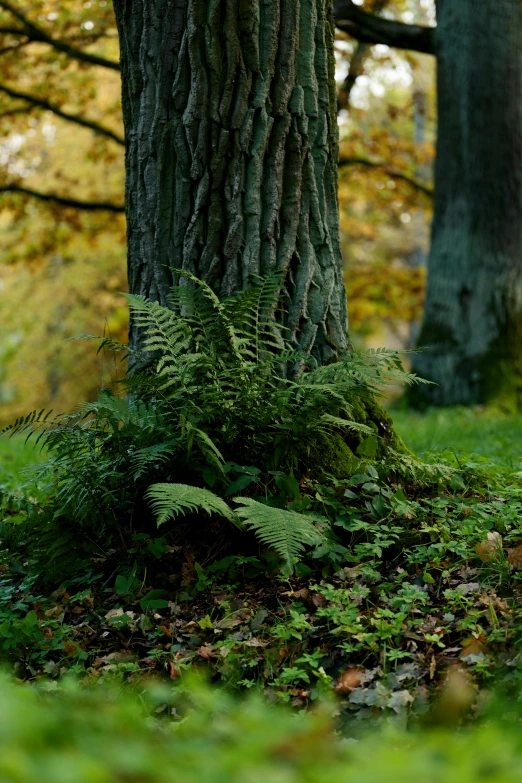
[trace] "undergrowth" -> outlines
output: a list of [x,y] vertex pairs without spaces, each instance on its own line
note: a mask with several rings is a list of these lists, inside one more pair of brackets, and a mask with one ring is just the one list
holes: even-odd
[[180,683],[196,667],[230,690],[261,689],[273,699],[304,708],[324,694],[337,694],[340,725],[392,715],[404,720],[422,716],[450,669],[461,671],[473,693],[460,707],[460,720],[474,711],[477,691],[494,681],[518,683],[519,655],[522,482],[518,474],[473,458],[460,459],[450,453],[420,462],[393,435],[389,418],[374,402],[374,395],[390,378],[413,382],[389,351],[350,357],[326,367],[305,366],[303,357],[278,341],[273,320],[280,282],[270,279],[228,301],[220,302],[210,290],[191,279],[174,291],[170,310],[134,297],[129,301],[144,335],[144,355],[136,357],[122,397],[109,390],[75,414],[58,417],[34,413],[8,430],[16,437],[33,432],[47,459],[29,477],[31,493],[6,483],[0,535],[0,657],[23,679],[46,677],[57,683],[67,671],[92,679],[138,680],[155,673]]
[[[392,457],[388,471],[414,469],[414,460],[394,453],[402,446],[392,433],[386,414],[375,405],[374,396],[384,384],[400,380],[411,383],[416,379],[401,369],[397,354],[383,350],[365,355],[352,354],[324,367],[309,366],[311,360],[285,344],[275,318],[281,287],[280,276],[272,276],[221,302],[209,287],[186,273],[172,292],[168,308],[138,296],[127,296],[133,318],[142,335],[142,354],[132,356],[133,371],[128,375],[120,396],[105,388],[94,403],[85,403],[76,413],[52,417],[52,412],[34,412],[5,430],[6,434],[34,436],[48,458],[34,472],[32,480],[41,486],[44,503],[21,497],[28,517],[16,545],[21,549],[25,544],[41,580],[49,583],[80,572],[92,558],[114,553],[114,568],[127,558],[137,535],[151,534],[162,523],[162,538],[172,546],[183,546],[196,539],[204,548],[218,544],[217,551],[256,549],[248,540],[248,529],[281,557],[284,573],[291,574],[298,554],[330,535],[331,519],[315,514],[309,493],[301,490],[308,482],[334,475],[342,478],[357,472],[359,457]],[[126,347],[105,339],[103,347],[126,351]],[[175,517],[187,514],[184,525]],[[202,512],[212,514],[208,522]]]

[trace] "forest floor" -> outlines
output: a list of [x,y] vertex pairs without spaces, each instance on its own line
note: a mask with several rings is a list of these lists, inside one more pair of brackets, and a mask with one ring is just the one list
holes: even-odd
[[[103,731],[118,745],[120,732],[136,733],[134,755],[145,766],[154,743],[148,726],[128,723],[136,706],[115,695],[113,712],[96,715],[97,696],[86,702],[61,684],[69,672],[91,685],[128,683],[127,694],[135,693],[143,679],[174,684],[181,693],[193,688],[192,672],[206,673],[222,696],[201,692],[197,723],[184,736],[180,780],[223,780],[236,780],[218,765],[226,763],[214,714],[222,715],[235,744],[230,760],[252,780],[281,781],[281,762],[294,769],[283,781],[318,781],[331,764],[330,780],[490,781],[519,780],[522,757],[498,720],[487,717],[499,696],[510,728],[519,724],[516,698],[508,709],[507,700],[518,693],[522,663],[522,417],[501,417],[482,410],[455,409],[419,415],[395,410],[394,422],[405,443],[429,464],[450,471],[450,478],[428,491],[414,482],[392,493],[368,463],[367,474],[353,477],[343,496],[358,504],[353,516],[338,515],[338,524],[360,535],[348,565],[340,553],[338,571],[317,565],[289,578],[267,576],[265,563],[255,556],[227,557],[217,562],[196,562],[188,551],[182,572],[169,574],[169,556],[159,539],[137,540],[136,547],[157,548],[162,574],[108,573],[101,560],[77,584],[72,578],[48,595],[38,592],[30,565],[0,546],[0,656],[11,677],[63,695],[62,713],[29,699],[19,704],[9,684],[0,682],[0,697],[26,726],[46,723],[81,755],[84,741],[97,744]],[[0,480],[5,491],[16,492],[20,470],[35,459],[35,452],[18,439],[0,440]],[[285,702],[298,711],[315,706],[304,730],[250,698],[243,720],[237,716],[231,694],[261,690],[271,705]],[[349,751],[351,767],[335,766],[349,746],[332,746],[317,708],[324,698],[334,698],[335,727],[359,745]],[[439,732],[414,741],[394,733],[384,742],[367,727],[392,724],[392,733],[427,723]],[[182,714],[159,684],[148,707],[161,719],[179,722]],[[119,757],[103,747],[96,750],[103,768],[119,781]],[[64,758],[46,751],[34,764],[50,764],[49,781]],[[452,737],[453,726],[477,725],[473,739]],[[199,753],[202,741],[216,748],[212,769]],[[10,742],[24,757],[25,728]],[[297,738],[294,749],[280,745],[282,735]],[[171,780],[164,771],[143,780]],[[263,753],[274,764],[263,773]],[[76,770],[74,780],[91,780]],[[6,741],[0,719],[0,747]],[[324,503],[337,502],[326,493]],[[314,758],[305,749],[311,742]]]
[[[522,619],[522,454],[522,419],[496,416],[480,410],[448,410],[421,415],[395,412],[395,423],[405,442],[428,462],[458,469],[446,485],[428,493],[413,485],[392,495],[376,473],[355,477],[345,495],[368,507],[373,515],[338,516],[340,526],[366,534],[365,543],[356,545],[350,562],[336,571],[305,568],[297,578],[266,577],[266,565],[256,557],[227,557],[215,563],[196,562],[189,551],[181,572],[168,575],[169,555],[159,539],[138,541],[136,546],[159,547],[162,575],[141,575],[134,570],[114,576],[94,566],[78,589],[72,579],[47,596],[36,592],[29,565],[4,549],[2,556],[0,592],[0,655],[11,662],[19,679],[57,678],[69,671],[89,677],[128,680],[144,674],[161,674],[174,681],[193,669],[208,671],[212,679],[234,690],[260,686],[270,698],[302,708],[332,690],[338,695],[341,724],[395,714],[404,720],[422,716],[444,688],[449,671],[454,679],[452,688],[463,712],[477,708],[477,693],[493,684],[509,687],[518,678]],[[17,472],[35,457],[33,450],[16,440],[0,440],[0,467],[4,488],[16,490]]]

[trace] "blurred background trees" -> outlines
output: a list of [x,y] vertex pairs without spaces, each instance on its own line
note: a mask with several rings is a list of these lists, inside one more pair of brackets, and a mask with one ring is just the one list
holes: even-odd
[[[30,3],[0,2],[0,192],[0,417],[3,421],[44,403],[61,411],[90,396],[117,371],[110,357],[97,356],[90,344],[63,340],[83,332],[126,337],[126,309],[119,293],[126,287],[125,230],[123,211],[123,156],[118,49],[112,3],[107,0],[35,0]],[[393,49],[384,44],[369,46],[339,29],[336,46],[341,142],[340,169],[341,230],[350,307],[351,335],[357,344],[409,346],[415,341],[422,310],[433,196],[432,175],[436,126],[435,107],[435,61],[429,54]],[[434,24],[433,0],[373,0],[364,4],[366,10],[412,24]]]

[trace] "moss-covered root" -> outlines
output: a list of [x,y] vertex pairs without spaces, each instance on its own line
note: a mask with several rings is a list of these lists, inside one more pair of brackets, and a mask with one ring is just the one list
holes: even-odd
[[[343,433],[333,433],[328,436],[321,436],[300,460],[303,473],[314,479],[322,480],[327,476],[332,476],[338,479],[348,478],[357,471],[361,459],[357,452],[360,446],[369,436],[363,433],[358,434],[351,431]],[[410,453],[400,437],[394,429],[391,417],[375,400],[370,399],[360,401],[352,405],[355,420],[369,427],[376,433],[376,449],[371,455],[372,459],[380,460],[385,459],[393,452],[406,454]]]

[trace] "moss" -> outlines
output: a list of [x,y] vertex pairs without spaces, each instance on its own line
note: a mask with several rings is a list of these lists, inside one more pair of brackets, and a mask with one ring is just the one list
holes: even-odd
[[[379,438],[379,443],[376,457],[380,459],[385,458],[390,449],[402,453],[409,453],[409,451],[394,428],[392,419],[382,406],[373,398],[363,399],[359,398],[352,402],[353,417],[357,421],[371,427]],[[349,442],[352,449],[356,452],[357,447],[366,436],[364,435],[359,436],[355,445],[353,444],[354,437],[351,433]]]
[[502,412],[514,414],[522,411],[522,351],[520,339],[522,332],[522,315],[517,322],[507,325],[486,355],[482,357],[478,363],[478,371],[480,379],[480,402],[488,404]]
[[318,437],[313,446],[309,449],[307,455],[303,454],[299,460],[303,473],[317,480],[321,480],[328,476],[333,476],[338,479],[348,478],[355,473],[359,461],[347,443],[339,433],[334,433],[329,436]]
[[[348,432],[343,434],[339,433],[318,437],[313,446],[304,454],[300,455],[299,460],[302,472],[314,479],[321,480],[328,476],[333,476],[338,479],[348,478],[359,470],[360,458],[357,454],[357,448],[367,438],[367,434]],[[392,420],[388,413],[373,399],[364,400],[358,399],[353,405],[353,416],[356,421],[372,428],[378,437],[378,447],[374,458],[379,460],[385,459],[391,450],[401,453],[410,453],[400,437],[394,429]]]

